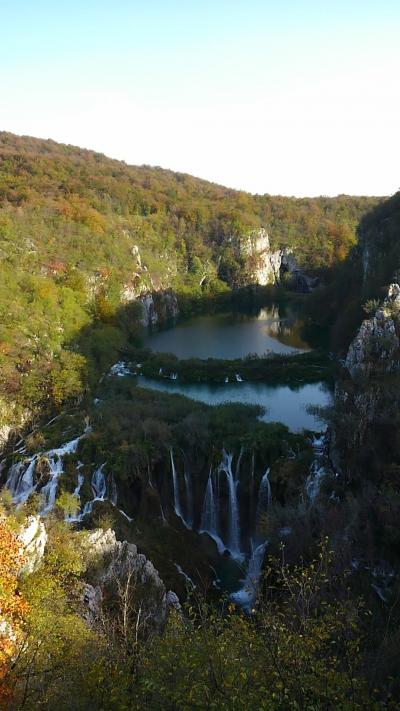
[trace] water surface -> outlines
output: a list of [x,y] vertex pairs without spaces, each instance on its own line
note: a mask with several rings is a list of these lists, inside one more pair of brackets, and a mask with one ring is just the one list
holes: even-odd
[[258,404],[265,408],[262,420],[268,422],[283,422],[292,432],[298,432],[304,429],[320,431],[324,425],[320,419],[306,411],[307,405],[328,406],[331,400],[331,394],[329,388],[323,383],[302,384],[298,383],[291,387],[284,385],[273,385],[262,383],[230,383],[223,385],[201,383],[197,384],[181,383],[167,379],[156,379],[140,376],[137,381],[139,386],[164,392],[179,394],[212,405],[217,405],[227,402],[236,402],[246,404]]
[[285,354],[308,351],[312,347],[307,338],[303,321],[292,307],[282,304],[273,304],[258,310],[256,314],[234,311],[204,316],[197,316],[179,323],[174,327],[159,331],[150,331],[144,336],[145,345],[157,352],[173,353],[182,359],[194,357],[205,359],[209,358],[228,359],[242,358],[251,353],[261,355],[271,352]]

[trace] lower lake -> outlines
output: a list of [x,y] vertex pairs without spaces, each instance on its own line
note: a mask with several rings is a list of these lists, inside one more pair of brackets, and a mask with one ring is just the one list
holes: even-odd
[[298,432],[304,429],[319,431],[324,428],[324,423],[317,417],[306,410],[309,405],[323,407],[329,405],[331,401],[331,390],[323,383],[300,384],[290,387],[286,385],[273,386],[269,384],[244,382],[219,385],[201,383],[197,384],[181,383],[167,379],[155,379],[138,376],[138,386],[172,394],[180,394],[195,400],[204,402],[210,405],[217,405],[227,402],[236,402],[244,404],[257,404],[263,407],[265,411],[261,419],[267,422],[281,422],[294,432]]

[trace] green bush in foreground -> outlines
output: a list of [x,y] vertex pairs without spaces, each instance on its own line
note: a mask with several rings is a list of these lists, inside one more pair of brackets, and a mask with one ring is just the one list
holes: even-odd
[[134,707],[162,710],[221,709],[262,709],[266,711],[310,709],[371,709],[390,708],[390,704],[383,706],[369,692],[367,684],[360,673],[362,660],[360,631],[365,612],[361,603],[356,603],[347,598],[335,599],[328,580],[330,559],[325,543],[320,548],[319,558],[307,566],[301,565],[291,569],[282,561],[270,561],[264,573],[264,581],[269,593],[250,617],[239,615],[232,604],[222,613],[199,602],[188,610],[188,615],[171,614],[164,636],[153,640],[145,649],[138,681],[140,702]]

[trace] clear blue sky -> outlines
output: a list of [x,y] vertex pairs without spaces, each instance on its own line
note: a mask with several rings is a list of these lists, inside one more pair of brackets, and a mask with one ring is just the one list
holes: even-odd
[[390,194],[400,186],[400,1],[337,0],[336,2],[247,0],[184,2],[179,0],[50,2],[46,0],[0,1],[0,128],[92,148],[131,163],[146,163],[184,171],[234,187],[259,192],[305,195],[347,193]]

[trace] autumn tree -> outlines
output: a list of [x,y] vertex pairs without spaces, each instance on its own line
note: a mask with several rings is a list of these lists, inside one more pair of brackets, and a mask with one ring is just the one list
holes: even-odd
[[11,689],[12,661],[21,636],[21,625],[28,612],[28,606],[24,599],[19,592],[17,575],[23,564],[23,556],[20,543],[16,534],[11,528],[9,523],[5,517],[1,515],[0,520],[0,705],[6,706],[10,699]]

